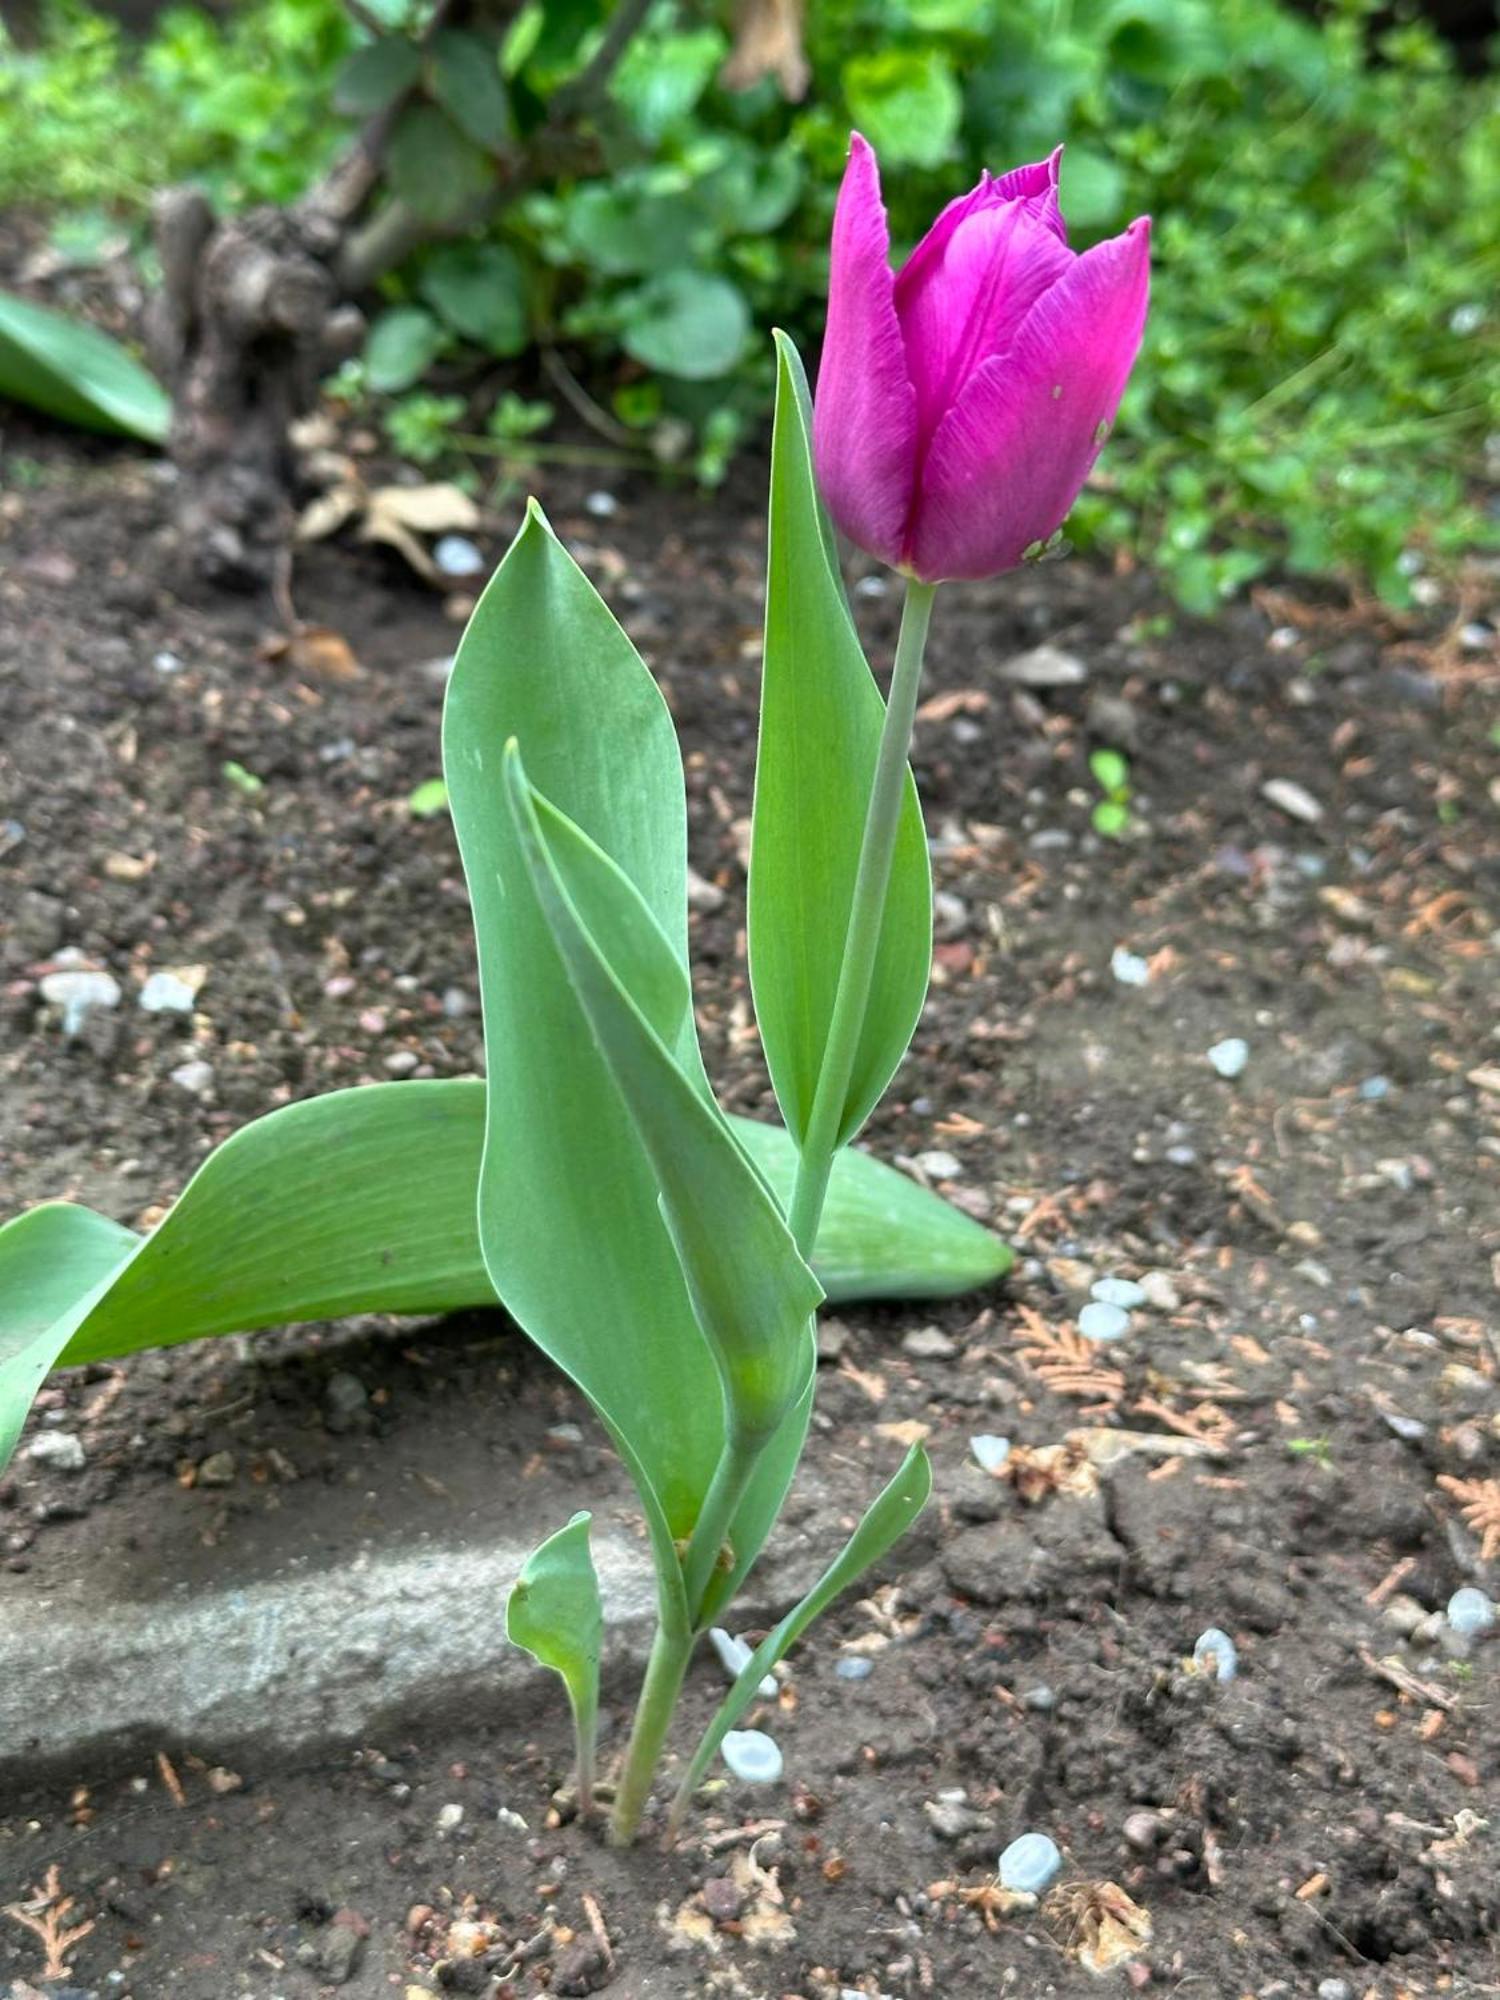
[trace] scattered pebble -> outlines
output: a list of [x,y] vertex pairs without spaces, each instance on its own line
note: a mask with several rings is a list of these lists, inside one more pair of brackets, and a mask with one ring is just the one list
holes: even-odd
[[196,1483],[197,1487],[224,1488],[234,1485],[237,1475],[237,1462],[233,1453],[226,1451],[220,1451],[207,1457],[197,1466]]
[[924,1803],[923,1812],[932,1833],[940,1840],[956,1842],[988,1825],[984,1816],[968,1804],[966,1793],[961,1789],[951,1789],[940,1792],[936,1799]]
[[89,1014],[96,1010],[109,1010],[118,1006],[122,995],[119,983],[107,972],[81,964],[83,954],[75,948],[69,948],[57,956],[56,969],[40,977],[39,990],[44,1001],[62,1009],[62,1034],[70,1039],[80,1032]]
[[466,578],[480,574],[486,567],[484,555],[474,542],[461,535],[447,534],[438,540],[433,550],[433,559],[442,575],[449,578]]
[[1365,1079],[1358,1085],[1358,1096],[1363,1102],[1380,1102],[1389,1096],[1392,1086],[1389,1078],[1378,1074]]
[[1261,794],[1267,801],[1289,817],[1305,824],[1315,824],[1323,818],[1324,808],[1320,802],[1300,784],[1288,779],[1272,778],[1262,785]]
[[[709,1632],[709,1638],[731,1682],[736,1681],[753,1656],[751,1647],[742,1639],[729,1633],[724,1627],[712,1627]],[[761,1680],[758,1691],[761,1697],[767,1699],[773,1698],[778,1692],[778,1683],[773,1674],[767,1674]]]
[[1022,1697],[1023,1705],[1030,1710],[1040,1713],[1049,1713],[1056,1709],[1058,1699],[1056,1691],[1047,1684],[1039,1684],[1023,1693]]
[[998,1869],[1000,1886],[1008,1891],[1039,1896],[1056,1880],[1062,1869],[1062,1856],[1056,1844],[1049,1836],[1029,1831],[1009,1844],[999,1856]]
[[591,492],[587,495],[584,503],[586,511],[592,516],[603,519],[612,517],[618,510],[619,503],[615,495],[603,489]]
[[920,1360],[944,1360],[953,1358],[959,1351],[957,1344],[937,1326],[928,1326],[911,1332],[904,1336],[901,1343],[902,1351],[910,1357]]
[[1112,1342],[1125,1336],[1130,1330],[1132,1323],[1130,1314],[1118,1305],[1096,1299],[1082,1309],[1077,1318],[1078,1331],[1085,1339],[1101,1342]]
[[151,974],[140,989],[137,1002],[141,1009],[150,1012],[192,1013],[199,987],[177,972],[163,970]]
[[1135,1308],[1147,1303],[1147,1294],[1141,1284],[1131,1280],[1109,1277],[1096,1279],[1090,1288],[1091,1297],[1094,1301],[1121,1308]]
[[1112,954],[1110,964],[1112,973],[1117,982],[1130,987],[1143,987],[1148,984],[1151,976],[1149,964],[1145,959],[1131,952],[1123,946],[1117,946]]
[[1422,1421],[1392,1410],[1381,1410],[1382,1419],[1395,1436],[1407,1442],[1416,1442],[1426,1436],[1427,1426]]
[[464,1817],[464,1806],[457,1802],[450,1802],[443,1805],[437,1816],[437,1829],[439,1833],[446,1834],[454,1832],[462,1825]]
[[916,1163],[924,1173],[937,1180],[947,1180],[959,1177],[962,1173],[962,1163],[951,1153],[939,1150],[923,1151],[916,1155]]
[[721,1755],[731,1774],[743,1782],[753,1784],[775,1783],[781,1776],[784,1766],[782,1754],[773,1739],[761,1730],[728,1731],[723,1741]]
[[74,1434],[64,1431],[45,1431],[38,1434],[28,1446],[26,1456],[32,1463],[68,1473],[82,1472],[86,1463],[86,1452],[81,1440]]
[[1145,1301],[1153,1310],[1170,1313],[1180,1310],[1181,1298],[1177,1286],[1169,1273],[1162,1271],[1152,1271],[1144,1274],[1140,1282]]
[[835,1673],[838,1678],[848,1681],[861,1681],[869,1677],[873,1670],[872,1661],[866,1657],[858,1655],[851,1655],[842,1658],[837,1662]]
[[184,663],[180,656],[169,650],[164,649],[155,653],[152,660],[153,669],[165,677],[172,677],[183,670]]
[[1007,1463],[1012,1447],[1009,1437],[992,1434],[979,1434],[970,1438],[970,1446],[976,1460],[985,1472],[996,1473]]
[[1353,2000],[1353,1989],[1349,1981],[1335,1976],[1320,1981],[1317,1990],[1317,2000]]
[[1174,1166],[1187,1167],[1196,1164],[1198,1155],[1195,1148],[1186,1144],[1176,1144],[1167,1148],[1164,1154],[1165,1161]]
[[203,1096],[211,1089],[214,1079],[213,1067],[205,1060],[195,1059],[177,1066],[169,1072],[170,1080],[179,1087],[194,1095]]
[[713,914],[722,909],[726,901],[726,892],[717,885],[689,868],[687,879],[687,900],[689,909],[702,914]]
[[1464,1636],[1474,1636],[1489,1630],[1495,1625],[1495,1605],[1480,1589],[1471,1586],[1461,1588],[1452,1595],[1446,1608],[1447,1621],[1453,1631]]
[[1193,1662],[1200,1671],[1210,1672],[1219,1683],[1227,1683],[1235,1679],[1238,1672],[1238,1655],[1233,1640],[1219,1628],[1207,1628],[1195,1642],[1192,1655]]
[[1217,1074],[1225,1080],[1234,1080],[1242,1074],[1248,1062],[1250,1052],[1248,1045],[1241,1037],[1231,1037],[1220,1041],[1211,1046],[1207,1052],[1207,1059]]
[[384,1067],[389,1074],[399,1077],[411,1075],[419,1066],[421,1058],[415,1050],[404,1049],[393,1052],[384,1059]]
[[1044,644],[1010,658],[1000,669],[1001,678],[1015,685],[1035,689],[1057,689],[1081,685],[1088,679],[1088,667],[1079,657],[1049,644]]

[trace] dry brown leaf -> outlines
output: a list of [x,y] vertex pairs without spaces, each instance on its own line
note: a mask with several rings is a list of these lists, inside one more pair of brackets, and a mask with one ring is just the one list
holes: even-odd
[[1102,1975],[1135,1956],[1152,1938],[1152,1916],[1114,1882],[1102,1881],[1066,1887],[1055,1892],[1046,1905],[1048,1915],[1065,1920],[1072,1928],[1068,1947],[1088,1972]]
[[303,543],[328,538],[362,512],[366,501],[365,489],[356,481],[340,482],[315,498],[304,508],[295,525],[295,538]]
[[324,625],[300,625],[289,635],[277,635],[265,642],[259,650],[261,658],[286,664],[295,672],[310,674],[336,681],[351,681],[361,677],[363,671],[347,639],[335,629]]
[[910,1419],[875,1425],[876,1434],[892,1441],[907,1449],[924,1441],[931,1434],[932,1426],[920,1420]]

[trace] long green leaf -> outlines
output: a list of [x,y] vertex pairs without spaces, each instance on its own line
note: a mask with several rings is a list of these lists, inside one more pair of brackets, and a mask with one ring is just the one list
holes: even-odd
[[[496,1303],[477,1234],[477,1194],[485,1112],[484,1084],[460,1080],[382,1084],[336,1092],[273,1111],[239,1131],[211,1154],[152,1236],[144,1238],[81,1206],[57,1203],[34,1208],[0,1228],[0,1468],[4,1465],[36,1390],[51,1369],[202,1337],[360,1312],[423,1314]],[[1012,1259],[1001,1241],[897,1171],[859,1152],[844,1152],[836,1162],[814,1265],[830,1300],[950,1295],[1002,1277]],[[790,1192],[797,1156],[785,1130],[735,1118],[734,1132],[782,1201]]]
[[[778,335],[778,389],[773,447],[761,726],[754,809],[748,919],[750,964],[757,1017],[776,1094],[787,1125],[800,1141],[810,1116],[836,993],[884,707],[865,659],[830,551],[831,541],[811,467],[808,392],[797,350]],[[926,993],[931,951],[931,891],[925,835],[914,783],[908,774],[868,1011],[843,1108],[841,1142],[857,1131],[885,1089],[910,1040]]]
[[501,759],[512,737],[524,745],[530,780],[612,860],[639,894],[686,967],[686,822],[680,754],[665,701],[633,646],[534,506],[469,621],[449,684],[443,727],[444,772],[471,898],[478,948],[487,1066],[487,1132],[479,1185],[479,1240],[496,1291],[526,1332],[575,1380],[598,1409],[636,1478],[656,1547],[690,1534],[724,1442],[720,1383],[659,1207],[656,1174],[554,943],[505,796]]
[[172,405],[164,388],[120,344],[99,329],[10,294],[0,293],[0,395],[86,429],[126,434],[158,446],[167,440]]
[[[664,935],[624,873],[527,783],[517,744],[505,752],[509,802],[536,896],[579,1003],[657,1179],[660,1205],[697,1320],[718,1365],[730,1428],[743,1437],[768,1442],[808,1385],[815,1363],[810,1320],[824,1294],[796,1249],[781,1211],[733,1137],[723,1115],[671,1052],[691,1014],[685,979]],[[592,932],[580,914],[581,903],[600,927]]]
[[591,1800],[603,1629],[603,1613],[597,1576],[589,1547],[590,1513],[581,1510],[561,1529],[544,1541],[529,1557],[506,1603],[506,1636],[562,1678],[568,1693],[577,1738],[579,1806],[587,1814]]
[[726,1734],[735,1727],[755,1698],[761,1681],[831,1602],[877,1560],[903,1535],[929,1498],[932,1481],[931,1465],[919,1444],[911,1449],[899,1470],[873,1502],[842,1551],[807,1594],[754,1650],[700,1743],[680,1787],[676,1814],[701,1781]]

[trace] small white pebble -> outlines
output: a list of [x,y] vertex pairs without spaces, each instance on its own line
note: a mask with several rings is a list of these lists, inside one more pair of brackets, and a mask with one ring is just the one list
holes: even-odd
[[170,1080],[182,1089],[199,1096],[205,1095],[212,1087],[214,1078],[212,1066],[204,1060],[191,1060],[173,1068],[169,1073]]
[[1473,1636],[1491,1629],[1495,1623],[1495,1607],[1491,1600],[1480,1590],[1474,1587],[1462,1587],[1452,1595],[1446,1608],[1447,1621],[1453,1631],[1464,1636]]
[[85,1449],[80,1439],[72,1433],[61,1431],[39,1433],[28,1446],[26,1456],[32,1463],[68,1473],[82,1472],[86,1463]]
[[1236,1678],[1238,1670],[1237,1649],[1228,1635],[1218,1628],[1208,1628],[1198,1638],[1193,1648],[1192,1661],[1202,1672],[1210,1672],[1219,1683],[1227,1683]]
[[759,1730],[729,1731],[723,1741],[721,1755],[731,1774],[745,1783],[758,1784],[774,1783],[781,1777],[784,1767],[782,1754],[772,1738]]
[[480,574],[485,568],[485,559],[479,548],[466,537],[451,534],[440,537],[433,550],[433,560],[443,576],[451,578],[466,578]]
[[[752,1659],[752,1648],[742,1639],[729,1633],[725,1628],[715,1627],[709,1629],[709,1638],[731,1682],[735,1681]],[[761,1679],[758,1691],[762,1698],[772,1699],[778,1692],[778,1683],[773,1675],[768,1674]]]
[[152,1012],[191,1013],[195,1003],[197,988],[173,972],[162,971],[151,974],[142,985],[138,997],[138,1004],[141,1009]]
[[839,1659],[835,1669],[837,1677],[849,1681],[860,1681],[869,1677],[873,1669],[872,1662],[867,1658],[856,1654]]
[[1006,1463],[1011,1451],[1010,1438],[994,1434],[979,1434],[970,1438],[970,1446],[975,1458],[983,1470],[992,1473],[998,1472]]
[[1133,987],[1143,987],[1148,984],[1151,976],[1149,964],[1145,959],[1120,946],[1115,948],[1110,961],[1112,974],[1118,983]]
[[1234,1080],[1243,1073],[1248,1062],[1250,1053],[1248,1045],[1241,1037],[1230,1037],[1216,1043],[1207,1050],[1207,1059],[1217,1074],[1225,1080]]
[[1133,1281],[1111,1277],[1097,1279],[1090,1287],[1090,1295],[1093,1300],[1120,1308],[1134,1308],[1147,1304],[1147,1294],[1141,1285]]
[[456,1802],[449,1802],[442,1807],[437,1816],[437,1828],[440,1833],[451,1833],[460,1827],[464,1818],[464,1806]]
[[1001,1888],[1038,1897],[1056,1880],[1062,1869],[1062,1856],[1055,1842],[1045,1834],[1027,1832],[1009,1844],[999,1856],[998,1871]]
[[1085,1339],[1102,1342],[1114,1342],[1129,1332],[1132,1323],[1130,1314],[1118,1305],[1096,1300],[1083,1307],[1077,1319],[1078,1330]]

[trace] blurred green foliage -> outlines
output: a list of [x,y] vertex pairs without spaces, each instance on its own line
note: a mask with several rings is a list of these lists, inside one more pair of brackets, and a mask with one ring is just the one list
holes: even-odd
[[[1420,24],[1376,28],[1372,0],[1336,0],[1317,24],[1271,0],[810,0],[807,99],[788,106],[771,81],[731,93],[718,80],[731,41],[711,9],[661,0],[615,75],[596,174],[531,191],[491,230],[435,245],[392,282],[362,367],[366,389],[399,395],[466,348],[512,359],[537,342],[583,350],[612,424],[715,478],[769,402],[768,325],[816,341],[826,280],[826,234],[851,123],[879,148],[899,251],[977,171],[1043,155],[1064,138],[1063,204],[1079,246],[1148,211],[1156,217],[1156,285],[1147,346],[1108,453],[1070,524],[1074,540],[1130,551],[1162,570],[1184,603],[1202,610],[1270,566],[1340,575],[1404,602],[1415,570],[1500,538],[1500,520],[1481,503],[1485,444],[1500,428],[1500,85],[1457,76],[1442,45]],[[387,167],[394,190],[440,227],[487,186],[495,145],[530,131],[594,44],[608,0],[531,0],[495,48],[451,31],[419,55],[420,0],[363,7],[386,31],[352,28],[338,0],[251,0],[222,24],[174,7],[137,51],[75,0],[57,0],[41,53],[8,52],[0,69],[0,198],[137,212],[161,180],[198,175],[224,203],[288,198],[322,169],[354,122],[423,82],[400,112]],[[456,398],[443,393],[395,415],[395,432],[432,463]]]

